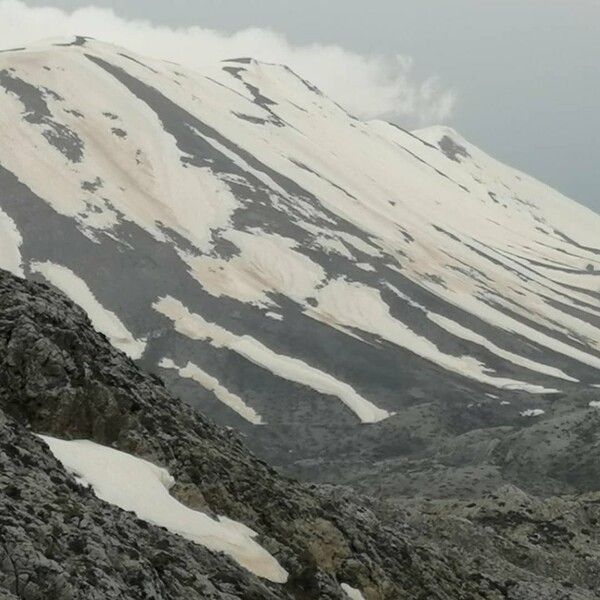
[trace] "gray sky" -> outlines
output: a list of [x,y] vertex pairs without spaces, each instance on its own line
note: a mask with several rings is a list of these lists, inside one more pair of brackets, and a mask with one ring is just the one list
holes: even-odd
[[122,17],[146,19],[154,23],[178,27],[198,26],[232,32],[251,27],[268,28],[284,34],[294,44],[333,44],[365,54],[406,55],[413,57],[416,74],[424,78],[435,74],[459,95],[449,123],[468,139],[493,155],[531,174],[600,212],[600,187],[597,182],[596,171],[600,165],[600,0],[168,0],[27,0],[29,6],[51,6],[73,9],[89,5],[112,8]]

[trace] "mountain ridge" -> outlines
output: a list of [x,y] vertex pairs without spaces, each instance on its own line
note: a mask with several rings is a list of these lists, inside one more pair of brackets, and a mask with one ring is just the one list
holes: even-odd
[[[224,424],[241,430],[254,451],[291,474],[302,474],[313,460],[318,466],[350,454],[349,465],[365,452],[372,466],[376,456],[415,451],[403,423],[417,419],[427,431],[434,421],[469,423],[474,429],[527,428],[545,420],[565,398],[594,393],[600,378],[600,298],[597,285],[595,234],[600,218],[532,179],[495,161],[446,128],[410,133],[383,122],[359,122],[286,68],[239,59],[213,66],[203,75],[78,37],[75,43],[0,55],[1,128],[5,142],[0,148],[0,223],[4,245],[0,266],[62,290],[78,302],[113,343],[166,380],[169,389]],[[358,434],[365,446],[351,449],[345,439]],[[416,445],[429,452],[432,441],[426,436]],[[466,433],[453,424],[451,436]]]

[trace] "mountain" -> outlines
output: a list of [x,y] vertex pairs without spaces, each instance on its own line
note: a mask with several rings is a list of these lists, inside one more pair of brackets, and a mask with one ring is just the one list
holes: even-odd
[[494,160],[449,128],[437,127],[411,133],[385,122],[357,120],[287,68],[243,58],[217,64],[200,74],[82,37],[0,52],[0,599],[55,600],[103,599],[319,600],[592,600],[600,595],[600,442],[600,297],[597,235],[600,217],[531,178]]
[[285,473],[311,480],[346,483],[387,496],[424,494],[441,498],[466,497],[514,484],[534,494],[577,493],[597,490],[595,433],[600,379],[600,292],[598,276],[600,217],[533,179],[494,160],[449,128],[437,127],[411,133],[384,122],[355,119],[288,68],[243,58],[222,62],[200,74],[85,38],[65,43],[51,43],[0,53],[0,267],[63,291],[88,313],[94,326],[143,367],[164,379],[168,390],[223,425],[238,429],[254,452]]
[[598,539],[600,532],[600,494],[574,498],[535,499],[514,488],[505,488],[475,502],[387,501],[361,497],[351,489],[299,484],[281,477],[247,450],[235,432],[215,425],[188,406],[169,395],[160,379],[140,371],[136,364],[93,329],[83,310],[43,284],[31,283],[0,270],[0,598],[8,600],[132,600],[141,598],[167,600],[389,600],[410,599],[465,600],[594,600],[600,590]]

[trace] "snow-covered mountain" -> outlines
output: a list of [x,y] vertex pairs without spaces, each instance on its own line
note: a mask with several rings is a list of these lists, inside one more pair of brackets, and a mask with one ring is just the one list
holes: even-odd
[[491,425],[538,418],[563,395],[600,385],[600,217],[550,188],[488,156],[449,128],[435,127],[411,133],[385,122],[357,120],[289,69],[243,58],[220,63],[200,75],[173,64],[140,58],[123,49],[80,37],[71,43],[52,43],[0,53],[0,266],[22,276],[48,282],[76,301],[114,345],[166,379],[170,389],[224,424],[242,429],[255,449],[276,461],[295,463],[334,446],[365,424],[387,434],[405,411],[429,401],[464,411],[483,406]]

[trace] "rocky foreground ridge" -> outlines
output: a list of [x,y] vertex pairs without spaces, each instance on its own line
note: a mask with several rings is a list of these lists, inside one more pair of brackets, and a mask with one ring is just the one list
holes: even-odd
[[[145,373],[92,328],[86,314],[65,297],[41,284],[27,282],[1,271],[0,286],[0,598],[38,600],[137,598],[176,599],[346,599],[342,583],[360,591],[366,600],[437,599],[593,599],[600,593],[598,550],[600,494],[538,500],[513,487],[503,487],[483,498],[468,501],[375,499],[361,498],[348,488],[299,484],[283,478],[247,451],[236,433],[219,427],[168,394],[159,379]],[[168,469],[178,482],[171,493],[188,507],[240,521],[259,533],[258,540],[290,574],[286,584],[276,584],[257,578],[232,561],[102,501],[68,474],[36,433],[67,439],[87,439],[131,453]]]

